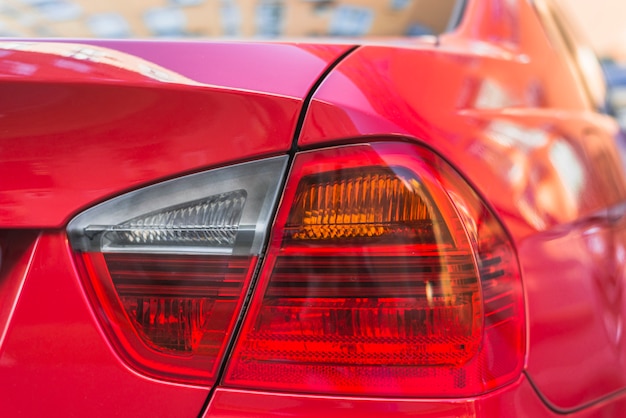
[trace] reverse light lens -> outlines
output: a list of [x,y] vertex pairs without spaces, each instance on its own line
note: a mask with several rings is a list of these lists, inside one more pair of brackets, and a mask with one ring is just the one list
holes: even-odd
[[175,207],[167,208],[132,219],[119,225],[109,227],[105,232],[103,243],[103,249],[120,249],[128,247],[147,245],[163,245],[167,247],[178,246],[204,246],[233,248],[239,225],[246,200],[246,190],[238,190],[228,193],[224,193]]
[[132,367],[150,376],[190,383],[208,385],[213,383],[244,299],[261,246],[286,162],[286,158],[273,158],[192,175],[152,186],[118,197],[84,212],[69,223],[68,231],[73,248],[77,251],[77,261],[86,279],[86,288],[97,307],[95,311],[117,350]]
[[411,145],[385,143],[306,152],[296,158],[274,228],[268,255],[245,321],[224,378],[226,386],[330,394],[409,396],[467,396],[482,393],[514,380],[520,374],[523,361],[523,303],[516,259],[504,231],[481,201],[456,172],[429,151]]

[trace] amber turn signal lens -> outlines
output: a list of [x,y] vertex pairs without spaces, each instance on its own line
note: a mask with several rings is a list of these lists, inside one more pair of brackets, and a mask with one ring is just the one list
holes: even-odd
[[345,240],[353,238],[369,238],[390,236],[398,234],[425,242],[434,242],[435,238],[432,232],[433,217],[438,214],[429,208],[426,192],[414,178],[401,177],[389,169],[378,167],[370,167],[366,169],[352,169],[322,173],[305,177],[300,181],[293,206],[285,228],[287,238],[295,241],[322,240]]

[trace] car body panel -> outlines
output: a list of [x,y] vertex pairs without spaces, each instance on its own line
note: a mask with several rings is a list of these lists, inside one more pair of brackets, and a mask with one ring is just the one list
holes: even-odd
[[[13,181],[0,183],[0,225],[7,228],[60,227],[79,210],[120,192],[157,180],[231,162],[284,152],[290,148],[304,97],[323,71],[346,50],[345,46],[314,47],[289,45],[257,46],[259,51],[271,50],[267,61],[259,65],[261,73],[272,72],[276,79],[263,90],[260,82],[236,83],[248,79],[248,67],[238,67],[253,46],[242,47],[239,54],[225,52],[220,43],[216,45],[215,60],[225,53],[239,70],[222,68],[230,82],[210,70],[200,78],[198,64],[182,63],[190,66],[191,78],[140,58],[112,50],[73,44],[36,44],[8,42],[0,45],[3,56],[3,73],[0,77],[0,89],[4,97],[13,97],[0,105],[4,125],[0,135],[0,152],[3,156],[0,176]],[[160,60],[164,65],[178,63],[175,56],[167,55]],[[207,85],[209,79],[229,85],[238,84],[237,88]],[[195,44],[186,48],[196,47],[207,54],[212,45]],[[243,86],[261,91],[243,90]]]
[[[323,70],[340,56],[355,46],[349,43],[316,44],[312,43],[284,43],[255,41],[215,41],[211,42],[193,41],[131,40],[82,39],[37,39],[36,42],[74,44],[67,55],[79,62],[97,62],[107,58],[107,54],[125,55],[129,58],[139,59],[156,68],[160,67],[194,82],[231,89],[245,90],[295,98],[304,98]],[[30,43],[34,40],[23,40]]]
[[[478,398],[454,399],[395,399],[373,398],[328,397],[256,392],[217,388],[203,417],[263,417],[276,416],[305,418],[323,416],[330,418],[350,416],[369,417],[391,416],[400,418],[405,417],[426,416],[430,418],[456,417],[461,418],[486,417],[521,417],[554,418],[562,416],[559,412],[547,406],[537,394],[527,378],[523,376],[515,382],[499,390]],[[606,401],[568,415],[575,418],[590,418],[610,416],[619,416],[626,406],[626,400],[622,399],[607,399]]]

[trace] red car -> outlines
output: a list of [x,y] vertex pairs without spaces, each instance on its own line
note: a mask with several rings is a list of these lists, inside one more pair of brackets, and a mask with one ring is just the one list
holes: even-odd
[[327,417],[560,417],[619,417],[626,411],[625,263],[626,255],[626,184],[613,120],[604,113],[605,93],[599,64],[549,0],[468,0],[450,8],[448,31],[380,44],[115,41],[0,41],[0,409],[2,416]]

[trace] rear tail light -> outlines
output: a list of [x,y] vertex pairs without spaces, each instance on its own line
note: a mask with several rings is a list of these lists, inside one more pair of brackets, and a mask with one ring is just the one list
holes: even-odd
[[[307,393],[400,396],[473,396],[515,381],[523,368],[525,335],[522,289],[515,253],[505,232],[487,207],[458,174],[432,152],[410,144],[380,143],[298,153],[289,177],[253,295],[223,378],[225,386]],[[193,175],[155,185],[112,199],[77,216],[68,226],[70,241],[98,317],[117,352],[136,370],[154,377],[188,383],[213,385],[262,253],[268,226],[287,158],[274,158]]]
[[278,186],[284,173],[286,158],[280,157],[201,173],[166,182],[123,195],[86,211],[70,222],[68,229],[71,243],[77,254],[77,263],[86,279],[86,287],[96,306],[95,311],[118,353],[134,368],[151,376],[184,382],[209,385],[215,381],[220,362],[229,341],[265,238],[268,222],[276,201]]
[[521,372],[524,356],[524,317],[522,292],[516,257],[505,232],[486,206],[453,169],[429,151],[408,144],[384,143],[307,152],[297,155],[279,210],[260,278],[224,377],[225,386],[329,394],[408,396],[466,396],[482,393],[515,380]]

